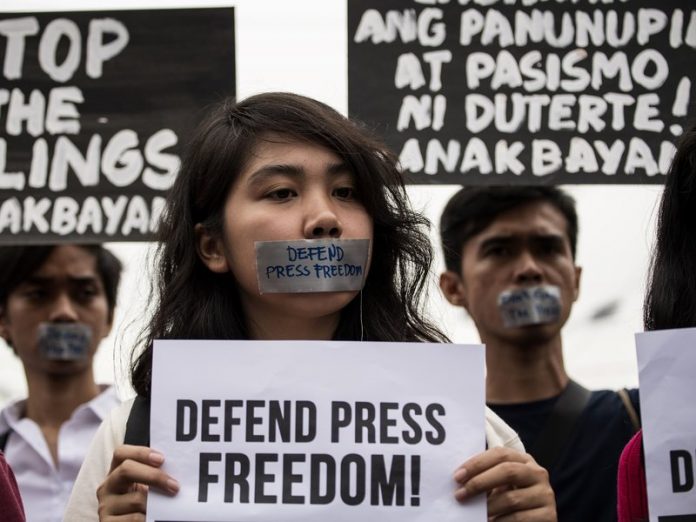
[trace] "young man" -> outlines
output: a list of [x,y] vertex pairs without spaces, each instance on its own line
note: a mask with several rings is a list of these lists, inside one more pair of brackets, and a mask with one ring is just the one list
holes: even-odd
[[92,367],[93,357],[100,342],[110,331],[122,265],[111,253],[100,246],[61,245],[57,246],[17,246],[0,248],[0,334],[23,363],[28,387],[28,397],[8,406],[0,412],[0,447],[16,476],[28,519],[34,522],[61,521],[73,484],[95,431],[105,416],[119,402],[113,389],[99,386],[95,383]]
[[439,284],[450,303],[465,308],[474,321],[486,350],[487,367],[486,392],[488,405],[518,432],[527,450],[549,470],[560,522],[616,521],[616,477],[619,454],[635,430],[630,416],[638,402],[637,389],[623,398],[615,392],[607,390],[589,392],[569,379],[563,364],[561,331],[578,296],[581,270],[575,263],[577,217],[572,198],[556,187],[467,187],[455,194],[447,205],[441,219],[441,233],[446,267]]

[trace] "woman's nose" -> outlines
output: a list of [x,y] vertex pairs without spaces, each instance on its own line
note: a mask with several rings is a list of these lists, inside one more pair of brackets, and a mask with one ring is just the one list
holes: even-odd
[[308,205],[307,216],[304,226],[304,235],[306,239],[336,238],[340,237],[342,233],[342,226],[333,206],[327,197],[318,197],[312,199]]

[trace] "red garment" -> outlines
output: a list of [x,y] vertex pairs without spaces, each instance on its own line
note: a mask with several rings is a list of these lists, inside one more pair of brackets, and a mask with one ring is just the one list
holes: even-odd
[[617,490],[618,512],[618,522],[648,522],[648,512],[647,491],[645,469],[643,455],[642,431],[640,431],[626,444],[619,461]]
[[23,506],[18,488],[13,472],[5,460],[4,454],[0,451],[0,519],[4,522],[25,522],[25,518]]

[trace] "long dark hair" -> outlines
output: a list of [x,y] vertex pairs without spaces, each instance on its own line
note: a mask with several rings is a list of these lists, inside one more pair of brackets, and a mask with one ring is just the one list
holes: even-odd
[[667,176],[658,216],[656,245],[651,266],[647,292],[644,307],[644,325],[646,330],[655,330],[690,327],[696,326],[696,124],[681,137],[676,153]]
[[[355,177],[360,200],[373,220],[374,234],[371,268],[362,293],[363,339],[377,341],[447,341],[446,336],[422,317],[421,301],[432,259],[432,249],[424,228],[428,223],[425,218],[411,211],[395,155],[366,130],[323,103],[302,96],[286,93],[269,93],[253,96],[239,103],[229,100],[216,107],[200,125],[190,145],[176,181],[169,193],[159,230],[153,317],[141,337],[142,352],[133,359],[132,384],[140,395],[149,396],[151,371],[152,343],[154,339],[248,339],[249,333],[236,284],[231,274],[214,274],[203,264],[196,253],[194,227],[198,222],[213,234],[222,234],[223,207],[233,184],[260,138],[271,133],[321,145],[337,154],[349,167]],[[357,340],[361,339],[360,300],[356,298],[343,309],[334,339]]]

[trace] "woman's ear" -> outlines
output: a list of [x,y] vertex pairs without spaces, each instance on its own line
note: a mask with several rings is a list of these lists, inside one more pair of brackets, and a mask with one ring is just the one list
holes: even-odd
[[225,254],[221,238],[212,235],[201,223],[195,225],[196,245],[197,253],[201,260],[212,272],[219,273],[224,273],[229,271],[229,267]]

